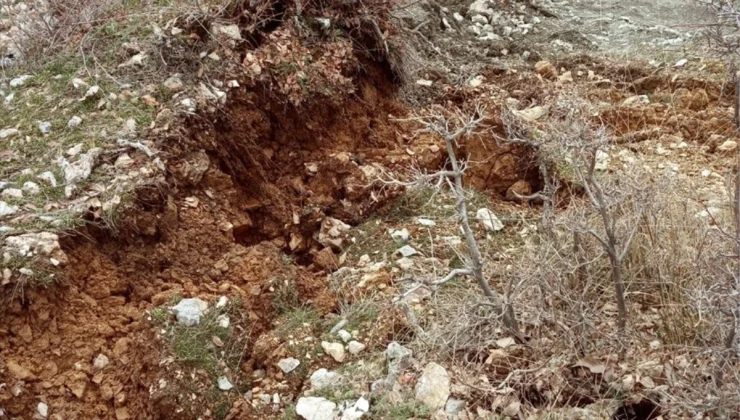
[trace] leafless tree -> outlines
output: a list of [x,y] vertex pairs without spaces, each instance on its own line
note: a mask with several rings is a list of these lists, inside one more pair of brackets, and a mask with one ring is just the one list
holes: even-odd
[[504,296],[491,288],[483,272],[484,263],[482,255],[469,221],[467,206],[467,199],[463,181],[464,173],[467,166],[465,160],[458,160],[456,153],[458,143],[473,133],[476,128],[483,122],[485,110],[481,107],[477,107],[473,113],[466,113],[457,108],[449,117],[441,110],[427,116],[406,119],[422,125],[420,132],[435,133],[444,139],[448,156],[448,163],[451,169],[440,170],[434,173],[418,173],[414,179],[408,182],[393,181],[394,183],[409,186],[432,183],[438,187],[446,183],[455,196],[456,204],[456,212],[466,241],[468,254],[465,268],[453,269],[445,276],[434,282],[432,286],[437,287],[459,276],[472,276],[490,302],[486,303],[502,316],[504,324],[514,336],[519,336],[519,327],[513,306]]

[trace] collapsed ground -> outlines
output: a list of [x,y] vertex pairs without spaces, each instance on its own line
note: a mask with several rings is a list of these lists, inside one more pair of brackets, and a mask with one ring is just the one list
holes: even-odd
[[[609,418],[624,401],[639,403],[671,381],[699,381],[688,366],[706,359],[673,360],[648,339],[649,365],[635,358],[618,368],[614,382],[625,384],[623,389],[607,391],[597,384],[599,366],[576,366],[586,357],[558,361],[565,353],[537,354],[539,347],[514,344],[481,313],[487,348],[454,348],[448,353],[416,347],[413,313],[425,328],[444,315],[439,296],[422,290],[399,306],[391,304],[406,290],[409,278],[437,277],[459,264],[452,198],[445,194],[407,193],[383,181],[388,173],[402,174],[412,166],[432,171],[445,165],[444,143],[405,118],[434,108],[430,103],[470,110],[475,102],[487,105],[486,131],[461,144],[460,154],[472,162],[465,181],[473,193],[471,209],[489,207],[505,222],[505,232],[491,235],[475,227],[495,270],[506,270],[506,263],[535,228],[539,207],[517,201],[511,188],[524,195],[544,188],[532,150],[500,142],[507,134],[502,114],[549,104],[565,91],[585,96],[602,110],[596,117],[615,134],[610,165],[628,164],[638,157],[657,172],[667,170],[704,181],[701,200],[714,209],[723,199],[723,175],[731,163],[733,89],[695,72],[700,63],[682,67],[626,64],[585,56],[577,60],[553,58],[555,73],[535,71],[533,64],[547,53],[533,45],[532,52],[515,50],[516,40],[490,48],[492,60],[452,75],[411,69],[412,80],[375,40],[363,46],[375,51],[368,56],[344,40],[314,45],[328,61],[309,69],[280,57],[287,50],[301,56],[300,30],[287,20],[258,39],[232,43],[228,28],[215,48],[194,44],[207,52],[197,72],[212,77],[205,86],[184,72],[184,88],[169,82],[164,89],[113,86],[86,99],[90,87],[75,88],[73,78],[99,87],[76,68],[58,80],[53,70],[7,92],[43,96],[47,81],[79,101],[101,121],[125,132],[131,118],[149,130],[147,139],[138,131],[117,134],[131,143],[88,142],[82,152],[102,145],[102,166],[115,169],[89,182],[76,182],[80,191],[68,197],[62,182],[43,193],[46,203],[7,200],[21,212],[7,216],[6,242],[20,233],[48,231],[35,214],[52,198],[55,204],[42,213],[74,207],[87,222],[76,231],[57,231],[61,239],[26,237],[40,262],[14,257],[4,287],[8,294],[3,316],[0,409],[10,418],[293,418],[297,399],[307,392],[337,402],[369,398],[373,418],[425,418],[436,414],[413,398],[413,388],[426,361],[441,363],[452,374],[452,399],[466,403],[457,415],[486,418],[490,413],[577,416]],[[417,362],[406,367],[392,393],[370,394],[371,385],[387,373],[382,352],[395,340],[417,351]],[[196,296],[212,307],[197,328],[181,327],[166,309]],[[45,140],[35,115],[13,125],[22,156],[33,156]],[[332,328],[345,318],[351,338],[367,347],[340,363],[321,346],[322,342],[342,343]],[[24,174],[27,163],[9,146],[2,175],[19,188],[43,172],[42,165]],[[410,229],[411,245],[424,255],[399,260],[388,229]],[[338,371],[351,381],[323,392],[309,378],[320,368]],[[464,34],[472,15],[466,5],[451,5],[446,20]],[[120,174],[124,170],[134,186],[91,194]],[[74,163],[78,132],[55,147]],[[682,407],[646,403],[648,414],[624,418],[650,418]],[[449,49],[451,33],[434,38],[440,29],[427,24],[419,29]],[[127,63],[147,48],[128,45],[118,60]],[[477,57],[476,46],[467,43],[454,58]],[[549,333],[532,321],[529,332],[544,343]],[[450,285],[449,294],[470,298],[463,282]],[[106,215],[108,200],[125,202],[115,217]],[[301,363],[287,374],[277,363],[292,357]],[[521,19],[554,20],[527,8]],[[431,67],[444,65],[446,52],[430,56]],[[610,357],[596,346],[587,350],[608,363]],[[72,115],[61,114],[52,126],[66,126]],[[637,296],[631,302],[636,307],[653,305]],[[668,367],[684,369],[665,380]],[[452,15],[456,8],[466,17],[464,24]],[[547,359],[557,360],[547,372],[541,369]],[[303,87],[339,87],[335,92]],[[150,146],[152,150],[128,147],[130,143]],[[536,43],[551,44],[553,40],[538,36]],[[399,91],[418,107],[409,108]],[[105,107],[117,110],[108,121]],[[272,85],[257,77],[265,71]],[[599,321],[611,325],[613,313]],[[156,82],[172,81],[168,72]],[[62,166],[54,178],[66,178]],[[589,406],[583,413],[566,410]],[[507,62],[510,49],[518,59]]]

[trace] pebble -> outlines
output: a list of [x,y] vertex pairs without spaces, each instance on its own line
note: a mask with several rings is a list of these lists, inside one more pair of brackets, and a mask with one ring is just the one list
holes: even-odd
[[0,217],[5,216],[11,215],[17,212],[18,211],[18,207],[16,206],[10,205],[3,201],[0,201]]
[[96,357],[93,363],[93,366],[97,369],[102,369],[106,367],[109,363],[109,358],[105,355],[101,353]]
[[0,140],[3,140],[17,135],[21,132],[17,129],[13,128],[8,128],[0,130]]
[[341,330],[337,333],[341,339],[346,343],[352,339],[352,335],[347,331],[345,330]]
[[418,254],[418,253],[414,248],[409,245],[404,245],[403,247],[399,248],[396,252],[400,254],[403,257],[410,257]]
[[227,377],[223,376],[218,378],[218,386],[220,390],[227,391],[232,389],[233,387],[232,383],[231,383]]
[[277,364],[280,369],[286,374],[291,372],[294,370],[300,365],[300,361],[294,358],[284,358],[286,359],[281,359]]
[[57,187],[57,183],[56,178],[52,172],[48,171],[38,174],[37,178],[42,181],[53,187]]
[[367,346],[357,341],[353,340],[348,343],[348,347],[350,354],[356,355],[363,351],[366,347]]
[[312,388],[316,390],[319,390],[331,387],[335,385],[342,379],[341,375],[335,372],[329,371],[325,368],[321,368],[316,371],[311,375],[310,380]]
[[51,133],[51,126],[52,128],[51,122],[45,121],[41,122],[40,121],[38,127],[42,135],[47,135]]
[[29,75],[22,75],[11,80],[9,84],[9,86],[14,88],[19,87],[25,84],[27,80],[28,80],[33,76]]
[[335,334],[345,326],[347,325],[348,321],[347,319],[342,319],[336,324],[335,325],[330,331],[331,334]]
[[208,306],[208,304],[200,299],[196,298],[182,299],[177,305],[175,305],[172,309],[176,316],[178,323],[187,326],[193,326],[199,324]]
[[337,405],[333,402],[321,397],[302,397],[298,399],[296,407],[296,414],[307,420],[335,420],[335,412]]
[[23,190],[24,191],[30,195],[35,195],[39,193],[40,191],[39,185],[33,182],[29,181],[28,181],[24,183],[22,188]]
[[23,198],[23,192],[21,189],[13,188],[7,188],[0,193],[0,196],[10,198],[14,198],[18,199]]
[[78,116],[73,116],[68,122],[67,127],[71,129],[76,127],[80,125],[82,122],[82,118]]
[[504,225],[492,211],[486,208],[480,208],[476,213],[476,217],[481,224],[486,230],[491,231],[499,231],[504,229]]
[[325,353],[331,356],[335,361],[339,362],[343,362],[346,356],[344,346],[340,343],[331,343],[324,341],[321,344],[321,345]]
[[417,221],[420,225],[427,227],[432,227],[436,226],[436,222],[430,219],[420,218],[418,218]]
[[43,402],[39,402],[37,406],[37,411],[39,415],[43,418],[47,418],[48,416],[48,406],[47,404]]

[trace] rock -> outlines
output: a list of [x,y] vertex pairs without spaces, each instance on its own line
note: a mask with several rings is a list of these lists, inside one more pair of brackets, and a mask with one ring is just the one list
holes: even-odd
[[21,132],[17,129],[13,128],[8,128],[0,130],[0,140],[2,140],[10,138],[19,134]]
[[541,76],[546,79],[553,80],[557,78],[558,74],[557,70],[553,64],[548,61],[540,61],[535,64],[535,72]]
[[366,347],[367,346],[357,341],[353,340],[348,343],[348,349],[350,353],[351,354],[356,355],[363,351]]
[[633,107],[639,105],[645,105],[650,104],[649,96],[645,95],[635,95],[625,99],[620,106],[627,107]]
[[184,85],[181,79],[179,74],[174,74],[167,79],[163,82],[163,86],[167,89],[172,92],[178,92],[183,89]]
[[417,221],[420,225],[427,227],[432,227],[436,226],[436,222],[434,220],[422,218],[418,218]]
[[401,255],[403,257],[407,258],[418,254],[418,253],[414,248],[409,245],[404,245],[404,246],[400,248],[395,252]]
[[286,359],[281,359],[277,364],[280,369],[286,374],[291,372],[297,368],[300,364],[300,361],[294,358],[284,358]]
[[518,201],[520,196],[528,196],[532,194],[532,187],[527,181],[523,180],[519,180],[507,189],[506,195],[506,199],[512,201]]
[[477,14],[484,15],[490,17],[494,15],[494,11],[489,0],[476,0],[468,7],[468,15],[479,15]]
[[39,122],[38,128],[42,135],[47,135],[51,133],[51,129],[52,127],[51,122],[45,121],[41,122]]
[[10,205],[3,201],[0,201],[0,217],[7,216],[14,214],[18,211],[18,207],[16,206]]
[[139,67],[144,66],[144,62],[148,57],[148,55],[144,53],[139,53],[130,57],[127,61],[123,63],[118,66],[120,68],[134,67],[139,66]]
[[386,358],[390,361],[397,361],[410,358],[412,357],[413,353],[411,350],[409,350],[397,342],[394,341],[390,343],[384,353]]
[[78,100],[82,102],[95,97],[99,95],[100,93],[100,87],[97,85],[93,85],[95,86],[92,86],[88,89],[83,97]]
[[330,330],[330,334],[335,334],[345,326],[348,324],[348,320],[346,319],[342,319]]
[[195,112],[197,108],[197,104],[195,100],[191,98],[186,98],[182,100],[181,100],[180,104],[184,106],[190,112]]
[[339,330],[337,334],[339,335],[343,342],[344,341],[346,343],[352,339],[352,335],[348,332],[345,330]]
[[334,420],[337,406],[336,404],[322,397],[302,397],[298,399],[296,407],[296,414],[307,420]]
[[674,66],[675,67],[679,68],[685,66],[688,62],[688,60],[684,58],[677,61]]
[[228,25],[213,24],[212,28],[212,32],[218,35],[222,35],[232,40],[237,41],[241,41],[242,39],[238,25],[234,24]]
[[102,150],[101,148],[92,148],[86,153],[81,155],[77,161],[71,164],[65,160],[63,160],[60,166],[63,168],[66,185],[74,184],[80,181],[85,180],[89,177],[96,164],[97,157],[101,154]]
[[477,36],[481,35],[481,30],[479,26],[475,25],[470,25],[466,27],[467,31]]
[[455,12],[453,15],[453,19],[458,22],[462,22],[464,21],[464,17],[459,13]]
[[119,407],[115,409],[115,414],[116,420],[129,420],[131,417],[126,407]]
[[58,235],[48,232],[35,232],[14,236],[6,237],[4,251],[12,255],[17,255],[23,257],[30,257],[38,255],[48,257],[52,257],[64,263],[67,263],[67,257],[61,249]]
[[44,182],[52,187],[56,187],[57,183],[56,178],[52,172],[48,171],[42,173],[37,176],[38,179]]
[[353,405],[345,409],[343,412],[340,420],[355,420],[360,419],[364,415],[369,412],[370,406],[369,401],[364,398],[360,397]]
[[408,242],[410,238],[410,235],[407,229],[405,228],[404,228],[400,230],[393,230],[390,234],[392,238],[396,243],[400,244],[404,244]]
[[344,378],[339,373],[329,371],[325,368],[321,368],[313,373],[310,378],[311,385],[314,390],[319,390],[332,387],[336,385]]
[[18,199],[23,198],[23,192],[21,189],[13,188],[7,188],[1,192],[0,196],[9,198],[13,198]]
[[433,362],[425,366],[421,376],[418,381],[416,387],[416,399],[420,401],[427,406],[430,410],[435,411],[443,408],[450,394],[450,379],[446,370],[441,366]]
[[13,377],[17,379],[22,381],[31,379],[35,378],[32,372],[18,363],[12,360],[6,360],[6,368],[8,372]]
[[200,299],[196,298],[189,298],[182,300],[172,308],[173,313],[175,314],[178,322],[183,325],[190,326],[198,325],[201,319],[204,315],[204,311],[208,308],[208,304]]
[[547,115],[548,111],[548,107],[539,106],[535,106],[522,110],[511,110],[512,114],[521,119],[528,122],[534,122]]
[[471,19],[472,22],[474,23],[478,23],[482,25],[484,25],[488,24],[488,18],[480,14],[475,14]]
[[27,80],[28,80],[33,76],[31,75],[22,75],[13,79],[9,82],[9,86],[13,88],[19,87],[25,84]]
[[134,164],[134,160],[126,153],[124,153],[119,156],[116,159],[114,163],[114,167],[119,168],[127,168]]
[[40,417],[45,418],[49,417],[48,416],[48,406],[47,404],[43,402],[39,402],[37,406],[37,411]]
[[606,152],[599,150],[598,150],[596,154],[596,163],[594,169],[598,171],[604,171],[608,168],[610,161],[610,157]]
[[23,185],[22,189],[27,193],[30,195],[35,195],[39,193],[40,191],[39,185],[35,183],[30,181],[26,181]]
[[222,376],[218,378],[218,386],[220,390],[224,391],[228,391],[232,389],[233,387],[232,383],[231,383],[227,377],[223,376]]
[[72,85],[75,89],[79,89],[88,87],[89,85],[87,82],[79,78],[73,78],[71,81]]
[[445,405],[445,413],[448,419],[454,420],[458,418],[459,413],[466,407],[467,403],[466,401],[453,398],[449,398]]
[[318,242],[326,247],[330,247],[341,252],[343,243],[347,236],[350,229],[350,226],[340,220],[330,217],[326,217],[322,222],[320,231],[318,237]]
[[346,356],[344,346],[339,343],[331,343],[324,341],[321,344],[321,345],[325,353],[331,356],[335,361],[339,362],[343,362]]
[[109,363],[109,358],[105,355],[101,353],[94,359],[93,366],[97,369],[104,369]]
[[230,324],[230,319],[228,315],[222,314],[217,317],[217,322],[220,328],[225,328],[223,329],[229,328]]
[[559,76],[558,78],[559,82],[564,83],[570,83],[574,82],[573,76],[571,71],[566,71],[566,72]]
[[736,142],[732,140],[727,140],[717,147],[717,150],[725,152],[730,151],[736,150],[737,148],[737,142]]
[[491,231],[499,231],[504,229],[504,225],[492,211],[486,208],[480,208],[476,213],[476,217],[479,222],[486,230]]

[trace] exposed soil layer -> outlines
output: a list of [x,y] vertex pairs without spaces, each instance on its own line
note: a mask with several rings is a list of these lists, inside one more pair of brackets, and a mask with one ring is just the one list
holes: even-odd
[[[371,185],[381,167],[419,166],[434,169],[445,164],[440,139],[412,135],[411,128],[393,121],[407,112],[394,98],[395,89],[386,70],[376,64],[357,77],[356,95],[292,107],[259,90],[243,90],[217,115],[193,117],[185,137],[170,144],[169,183],[140,191],[130,209],[118,220],[116,234],[91,226],[62,242],[70,263],[59,276],[59,284],[47,289],[25,290],[23,296],[6,305],[0,330],[0,382],[7,384],[0,391],[0,402],[12,417],[31,418],[40,400],[49,405],[52,418],[195,418],[205,411],[209,401],[190,398],[176,386],[159,391],[160,379],[174,375],[147,313],[150,308],[169,305],[173,296],[215,300],[222,295],[237,297],[249,323],[240,369],[248,376],[253,369],[274,366],[273,354],[253,354],[252,344],[273,327],[273,286],[285,281],[295,284],[302,303],[310,305],[323,314],[333,311],[335,303],[320,269],[311,263],[321,248],[316,236],[326,215],[356,225],[394,194],[392,190]],[[501,193],[528,172],[515,155],[507,151],[504,167],[496,160],[473,177],[473,186],[491,188]],[[482,160],[496,150],[493,142],[480,140],[481,147],[474,146],[466,153]],[[99,353],[107,356],[111,363],[101,370],[92,366]],[[295,255],[298,266],[285,263],[285,254]]]

